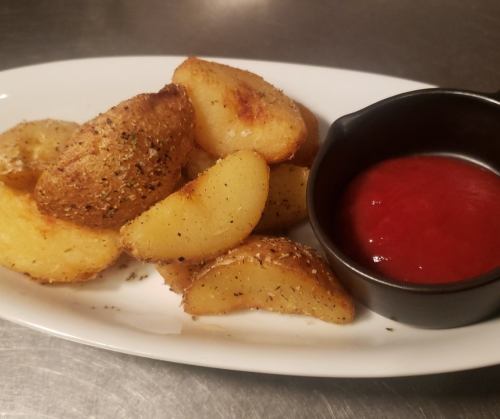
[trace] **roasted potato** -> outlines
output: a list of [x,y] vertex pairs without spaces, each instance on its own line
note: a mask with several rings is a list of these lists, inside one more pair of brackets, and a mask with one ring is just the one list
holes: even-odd
[[187,162],[184,168],[184,172],[186,176],[189,180],[195,179],[198,175],[206,170],[210,167],[214,165],[217,159],[213,157],[200,148],[195,146],[189,155]]
[[257,232],[270,231],[282,231],[287,229],[307,218],[306,192],[309,169],[305,167],[301,167],[290,164],[283,163],[272,168],[270,175],[270,183],[268,199],[261,219],[256,228]]
[[319,149],[319,127],[317,118],[308,108],[300,103],[296,102],[307,129],[307,134],[306,139],[297,151],[294,156],[289,162],[299,166],[311,167],[311,166]]
[[77,123],[57,120],[47,119],[20,123],[0,135],[0,180],[12,187],[29,190],[34,188],[35,183],[43,170],[56,160],[59,154],[67,145],[71,136],[78,127]]
[[280,91],[256,74],[221,64],[192,57],[182,63],[174,72],[173,81],[186,87],[195,109],[196,121],[196,140],[200,147],[215,157],[223,157],[238,150],[249,149],[259,152],[270,164],[290,159],[305,140],[307,133],[305,124],[295,103]]
[[185,289],[183,299],[183,307],[186,312],[195,315],[207,315],[222,314],[247,309],[262,309],[283,313],[308,315],[332,323],[350,323],[354,317],[354,302],[323,261],[314,250],[282,237],[263,237],[255,236],[250,238],[240,246],[219,257],[214,261],[205,265],[194,277],[190,286]]
[[38,210],[31,194],[13,189],[0,182],[0,265],[15,271],[25,273],[42,282],[71,282],[87,280],[110,265],[120,255],[119,238],[118,232],[107,230],[93,230],[64,221],[43,215]]
[[192,264],[186,261],[182,262],[175,262],[155,265],[157,270],[163,278],[165,283],[169,285],[171,291],[180,294],[192,283],[192,278],[200,269],[203,263],[197,264]]
[[238,244],[248,236],[257,224],[261,216],[268,195],[269,179],[269,169],[265,161],[257,153],[248,150],[235,153],[223,159],[195,179],[121,228],[121,238],[124,248],[135,257],[142,260],[171,262],[178,260],[199,261],[216,256]]
[[74,134],[71,145],[63,151],[55,165],[43,172],[36,185],[35,198],[39,208],[43,213],[91,227],[106,228],[119,227],[171,193],[179,181],[181,170],[194,143],[194,118],[192,106],[184,88],[176,85],[168,85],[156,94],[141,94],[123,102],[85,124]]

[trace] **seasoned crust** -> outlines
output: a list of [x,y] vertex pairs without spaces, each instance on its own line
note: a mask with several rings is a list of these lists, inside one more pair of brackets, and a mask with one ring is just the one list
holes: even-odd
[[352,299],[332,273],[321,257],[313,249],[283,237],[252,236],[239,246],[200,267],[191,277],[191,283],[187,288],[184,281],[183,307],[186,312],[195,315],[223,314],[246,309],[263,309],[283,313],[308,315],[330,322],[343,324],[353,321],[355,311]]
[[204,276],[207,272],[220,266],[242,262],[247,262],[263,264],[271,264],[298,272],[303,272],[306,270],[316,277],[318,282],[328,287],[343,291],[344,289],[340,283],[333,275],[327,264],[319,255],[316,250],[303,244],[295,242],[287,237],[252,235],[239,246],[230,250],[225,254],[216,258],[213,262],[205,264],[203,269],[199,270],[196,276],[198,278]]
[[41,174],[35,189],[35,198],[41,212],[88,226],[112,228],[119,227],[171,193],[179,181],[181,170],[194,143],[194,111],[185,90],[182,86],[171,84],[154,94],[141,94],[123,102],[84,124],[73,136],[71,145],[61,154],[56,164]]

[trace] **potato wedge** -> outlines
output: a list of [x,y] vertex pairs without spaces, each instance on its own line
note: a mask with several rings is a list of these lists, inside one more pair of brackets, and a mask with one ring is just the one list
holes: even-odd
[[113,263],[120,253],[118,232],[109,230],[93,230],[43,215],[38,210],[31,194],[11,189],[0,181],[0,265],[15,271],[28,274],[33,278],[43,282],[53,283],[82,281],[91,279],[98,273]]
[[194,180],[198,175],[206,170],[210,167],[214,165],[217,159],[213,157],[199,147],[194,147],[190,154],[189,154],[187,162],[184,168],[184,172],[186,176],[189,180]]
[[240,151],[220,160],[212,167],[192,181],[121,228],[121,238],[123,246],[130,254],[141,260],[170,262],[178,260],[199,261],[216,256],[238,244],[248,236],[257,224],[261,216],[268,195],[269,179],[269,169],[263,158],[253,151]]
[[123,102],[83,125],[72,138],[72,143],[60,156],[56,164],[42,173],[36,186],[35,197],[40,210],[46,214],[91,227],[106,228],[119,227],[171,193],[179,181],[181,170],[194,143],[194,122],[193,109],[183,86],[169,85],[156,94],[141,94]]
[[67,145],[71,136],[78,127],[78,123],[58,120],[47,119],[20,123],[0,135],[0,180],[12,187],[29,190],[34,188],[36,182],[42,171],[55,161],[60,153]]
[[290,159],[305,140],[307,132],[305,124],[295,103],[280,91],[256,74],[221,64],[192,57],[184,61],[174,72],[173,81],[186,87],[195,109],[196,121],[196,142],[206,151],[215,157],[224,157],[236,151],[246,149],[257,151],[271,164]]
[[156,269],[163,278],[165,283],[170,286],[170,290],[181,295],[185,289],[191,285],[193,277],[199,270],[203,264],[192,264],[186,261],[182,262],[175,262],[156,265]]
[[272,168],[270,175],[270,185],[268,199],[261,219],[256,228],[256,232],[273,231],[283,231],[292,227],[307,218],[306,192],[309,173],[309,169],[305,167],[301,167],[290,164],[283,163]]
[[301,166],[311,167],[315,157],[319,149],[319,127],[317,118],[307,107],[296,101],[296,104],[305,123],[307,130],[307,135],[304,142],[297,151],[294,156],[290,161],[290,163]]
[[326,264],[314,250],[283,237],[271,237],[253,236],[238,247],[208,264],[195,276],[191,285],[184,291],[183,304],[185,312],[195,315],[206,315],[221,314],[248,309],[263,309],[283,313],[308,315],[331,323],[350,323],[354,317],[354,307],[353,300],[334,276]]

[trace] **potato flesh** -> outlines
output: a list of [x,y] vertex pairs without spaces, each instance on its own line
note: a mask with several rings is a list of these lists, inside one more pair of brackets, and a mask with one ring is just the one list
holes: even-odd
[[174,72],[173,81],[186,87],[194,107],[196,116],[196,140],[200,147],[215,157],[223,157],[239,150],[248,149],[257,151],[270,163],[277,163],[291,158],[306,138],[306,126],[295,103],[280,91],[256,74],[224,65],[195,58],[188,58]]
[[73,122],[48,119],[38,121],[22,122],[0,135],[0,180],[9,186],[21,189],[32,189],[42,171],[55,161],[60,153],[67,145],[71,136],[79,126]]
[[284,163],[272,168],[270,174],[270,183],[268,199],[261,219],[256,229],[257,232],[270,231],[282,231],[292,227],[307,218],[306,192],[309,173],[309,169],[289,164]]
[[185,289],[183,303],[185,312],[195,315],[223,314],[244,309],[262,309],[283,313],[309,315],[332,323],[348,323],[354,319],[354,306],[351,298],[331,272],[325,262],[318,256],[314,250],[282,237],[274,237],[252,236],[241,245],[211,262],[207,262],[199,271],[192,276],[192,284]]
[[184,172],[186,176],[189,180],[194,180],[198,175],[202,173],[209,168],[214,165],[217,159],[213,157],[199,147],[194,147],[189,155],[188,160],[184,168]]
[[31,195],[11,189],[7,186],[0,182],[0,265],[18,272],[25,273],[42,282],[70,282],[87,280],[110,265],[120,255],[119,238],[117,232],[108,230],[92,230],[46,216],[39,212]]
[[308,108],[300,103],[296,102],[307,129],[307,135],[305,140],[293,157],[289,162],[296,165],[301,166],[311,167],[314,160],[319,149],[319,127],[317,118]]
[[238,244],[248,236],[257,224],[260,218],[267,198],[269,185],[269,169],[266,163],[257,153],[250,151],[240,151],[225,158],[198,177],[145,212],[122,228],[121,233],[123,246],[136,258],[144,260],[169,262],[179,260],[200,261],[217,255]]

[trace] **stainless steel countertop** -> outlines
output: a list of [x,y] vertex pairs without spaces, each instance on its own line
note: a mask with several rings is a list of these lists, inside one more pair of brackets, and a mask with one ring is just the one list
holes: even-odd
[[[0,70],[33,63],[90,56],[167,54],[239,57],[318,64],[382,73],[446,86],[491,91],[500,89],[500,3],[496,0],[448,0],[421,2],[406,0],[345,1],[239,0],[136,1],[130,0],[77,0],[70,2],[51,0],[3,0],[0,4]],[[0,320],[0,417],[53,418],[154,418],[158,417],[181,418],[383,418],[427,417],[438,418],[500,418],[500,366],[464,372],[409,378],[373,379],[323,379],[274,376],[216,370],[145,359],[96,349],[55,338]]]

